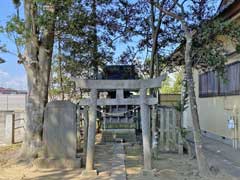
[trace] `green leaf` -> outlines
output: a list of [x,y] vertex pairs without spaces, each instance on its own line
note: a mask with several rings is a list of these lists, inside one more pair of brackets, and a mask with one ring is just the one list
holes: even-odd
[[240,53],[240,44],[237,44],[236,48],[236,52],[239,53]]

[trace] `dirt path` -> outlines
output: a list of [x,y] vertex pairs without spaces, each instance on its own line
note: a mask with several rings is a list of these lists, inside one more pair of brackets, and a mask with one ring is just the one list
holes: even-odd
[[80,180],[105,180],[110,179],[112,163],[112,159],[113,151],[112,145],[96,145],[96,155],[95,166],[99,172],[99,176],[96,178],[91,178],[81,177],[81,173],[83,169],[40,169],[31,165],[27,165],[23,163],[17,163],[15,160],[19,146],[4,147],[0,147],[0,180]]
[[[110,180],[111,176],[113,152],[113,146],[109,144],[110,145],[102,145],[98,144],[96,147],[96,153],[95,166],[99,173],[99,176],[94,178],[92,177],[82,177],[81,173],[83,169],[41,169],[37,168],[32,165],[28,165],[21,163],[17,163],[14,159],[19,148],[19,146],[7,147],[4,148],[0,147],[0,180]],[[205,179],[198,176],[197,169],[196,160],[191,160],[186,156],[182,157],[176,154],[161,154],[159,160],[153,160],[154,176],[141,176],[142,162],[143,164],[142,147],[139,145],[125,145],[126,158],[125,162],[126,166],[127,178],[129,180],[195,180],[237,180],[239,179],[226,174],[222,169],[215,178],[209,178]]]
[[158,179],[165,180],[238,180],[238,178],[233,177],[224,172],[224,170],[220,170],[220,171],[216,177],[208,178],[202,178],[198,176],[197,168],[197,164],[196,160],[191,160],[186,156],[181,157],[177,154],[161,154],[159,159],[153,161],[154,175],[155,176],[143,176],[141,175],[142,163],[142,150],[141,146],[137,145],[133,145],[135,146],[128,146],[124,149],[126,149],[126,161],[127,179],[130,180],[160,180]]

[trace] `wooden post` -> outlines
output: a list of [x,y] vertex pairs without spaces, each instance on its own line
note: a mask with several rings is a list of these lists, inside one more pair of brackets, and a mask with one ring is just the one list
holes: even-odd
[[146,90],[147,89],[144,88],[140,89],[140,98],[141,106],[140,104],[141,110],[141,116],[142,134],[143,144],[144,162],[144,170],[151,170],[152,166],[151,161],[151,156],[150,139],[150,130],[149,113],[149,108],[146,101]]
[[77,129],[76,127],[77,131],[77,151],[78,153],[81,148],[81,115],[80,108],[77,104],[77,114],[76,121]]
[[97,90],[95,89],[91,89],[90,98],[91,96],[91,103],[89,109],[89,118],[88,135],[87,149],[86,166],[86,171],[82,174],[87,176],[89,175],[93,175],[93,174],[97,175],[97,173],[94,169],[94,162],[95,144],[96,129],[97,107]]
[[174,109],[172,109],[172,136],[173,140],[174,148],[176,148],[177,142],[177,141],[176,138],[177,140],[176,135],[176,120],[177,122],[176,115],[176,110]]
[[4,132],[5,136],[4,139],[5,143],[9,145],[12,144],[13,144],[14,140],[14,118],[15,120],[14,112],[10,111],[12,112],[6,112],[6,114],[4,114],[5,128]]
[[166,108],[166,151],[169,151],[170,149],[170,109]]
[[[112,115],[109,115],[109,122],[112,123]],[[110,105],[109,108],[109,112],[112,113],[112,105]]]
[[15,121],[16,119],[15,112],[13,112],[12,117],[12,144],[16,143],[15,142]]
[[106,127],[106,113],[105,115],[106,111],[106,107],[104,105],[103,109],[102,113],[103,111],[102,115],[103,119],[103,128],[105,131]]
[[160,147],[164,148],[163,147],[165,146],[164,139],[165,129],[164,125],[165,115],[165,109],[161,108],[160,111],[160,124],[161,128],[160,137]]
[[152,114],[151,112],[152,116],[152,150],[154,158],[157,158],[157,148],[158,142],[156,141],[158,141],[156,128],[157,114],[157,109],[156,105],[153,105],[152,108]]
[[233,112],[234,126],[234,138],[233,143],[234,141],[234,147],[233,145],[234,149],[238,149],[238,111],[235,105],[233,108]]
[[156,105],[153,105],[152,108],[152,135],[154,139],[154,135],[156,132],[156,128],[157,114],[157,109]]
[[[130,123],[128,117],[129,113],[128,115],[129,112],[128,111],[125,115],[124,113],[126,123]],[[125,106],[125,110],[123,111],[127,111],[128,110],[128,106],[126,104]],[[131,112],[130,111],[130,113],[131,113]]]

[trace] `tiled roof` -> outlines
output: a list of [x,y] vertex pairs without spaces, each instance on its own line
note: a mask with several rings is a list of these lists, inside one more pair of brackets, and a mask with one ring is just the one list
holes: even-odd
[[15,90],[13,89],[0,87],[0,94],[27,94],[27,91],[19,90]]

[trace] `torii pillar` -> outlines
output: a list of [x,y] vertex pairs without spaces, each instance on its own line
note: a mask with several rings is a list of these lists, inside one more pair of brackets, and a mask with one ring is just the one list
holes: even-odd
[[87,144],[86,163],[86,168],[82,173],[83,176],[97,176],[97,170],[94,170],[94,163],[95,145],[96,128],[97,110],[97,89],[91,89],[90,95],[91,99],[89,109],[89,115],[88,134]]
[[[97,105],[101,106],[112,105],[140,105],[141,109],[141,119],[143,143],[144,161],[144,168],[143,173],[151,173],[152,164],[151,157],[150,132],[149,106],[150,105],[157,104],[158,100],[155,98],[147,97],[146,93],[147,89],[161,87],[161,82],[166,78],[166,74],[161,76],[153,79],[143,80],[114,80],[116,81],[108,80],[86,80],[74,78],[72,79],[76,82],[76,86],[85,89],[91,89],[90,99],[82,99],[79,105],[84,105],[89,106],[89,115],[88,138],[87,143],[86,170],[81,173],[85,176],[89,176],[97,175],[97,171],[94,168],[94,159],[95,143],[96,127],[97,109]],[[98,99],[97,94],[97,89],[104,90],[108,90],[112,89],[113,90],[117,90],[117,99]],[[121,95],[120,97],[120,92],[123,92],[124,89],[135,89],[133,90],[140,89],[140,98],[125,98]]]
[[151,154],[150,139],[150,129],[149,112],[149,108],[147,103],[146,88],[142,88],[141,90],[140,88],[140,105],[141,117],[142,135],[143,145],[144,163],[144,170],[148,171],[152,169],[152,164],[151,162],[152,158]]

